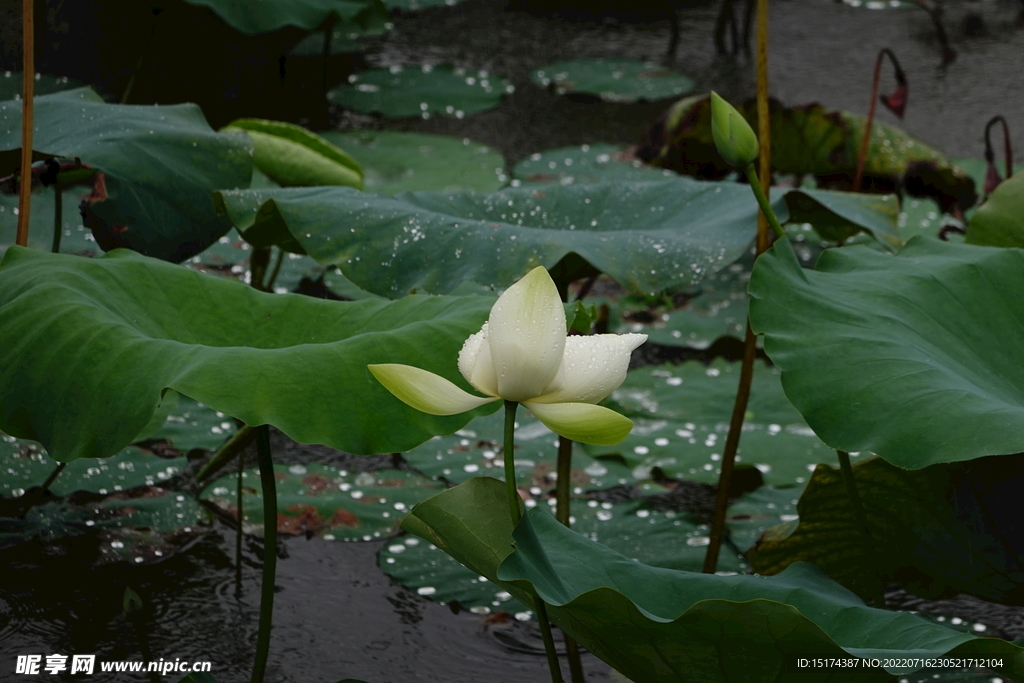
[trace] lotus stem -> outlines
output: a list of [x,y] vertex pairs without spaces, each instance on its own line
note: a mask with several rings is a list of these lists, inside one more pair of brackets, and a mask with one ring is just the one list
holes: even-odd
[[514,440],[515,416],[519,403],[512,401],[504,400],[505,415],[503,456],[506,487],[512,520],[515,527],[521,519],[520,499],[516,485],[516,479],[514,461]]
[[[906,77],[894,53],[889,48],[882,48],[877,57],[873,76],[871,96],[868,115],[862,137],[858,155],[856,170],[852,187],[852,193],[860,192],[868,145],[869,143],[879,95],[878,95],[883,58],[888,56],[892,62],[895,69],[898,86],[902,88],[906,87]],[[902,108],[896,113],[902,119]]]
[[[559,441],[556,470],[557,474],[556,483],[556,519],[565,526],[570,528],[570,499],[571,465],[573,441],[564,436],[559,435]],[[568,634],[564,634],[567,655],[572,683],[584,683],[585,679],[578,644]]]
[[[761,214],[770,226],[778,239],[782,239],[786,237],[785,232],[781,226],[776,215],[771,207],[752,164],[746,167],[745,171],[751,188],[756,198],[761,210]],[[758,243],[759,248],[762,241],[767,248],[767,233],[762,240],[759,233]],[[759,249],[759,254],[762,253]]]
[[538,596],[534,596],[536,612],[544,644],[551,677],[553,683],[563,683],[549,619],[544,601]]
[[284,249],[278,247],[277,257],[267,283],[263,286],[263,290],[267,292],[273,292],[273,288],[282,266],[285,254]]
[[242,498],[243,492],[243,484],[244,460],[240,453],[237,459],[236,492],[237,525],[235,539],[236,577],[235,597],[240,600],[242,593],[242,529],[244,514]]
[[[870,552],[874,552],[874,541],[871,533],[867,514],[857,488],[849,453],[838,449],[836,451],[840,466],[841,473],[855,516],[864,536],[866,544]],[[879,579],[877,594],[874,596],[875,606],[880,609],[886,609],[886,604],[884,594],[884,587]]]
[[32,184],[32,162],[34,111],[34,78],[35,74],[34,59],[34,0],[23,0],[22,7],[23,45],[23,81],[21,159],[21,180],[19,188],[19,208],[16,244],[20,246],[27,246],[29,225]]
[[1009,179],[1013,174],[1013,154],[1008,125],[1003,115],[997,115],[988,121],[985,128],[985,149],[984,156],[988,166],[984,192],[990,195],[1002,180],[998,175],[995,165],[995,156],[990,137],[991,128],[997,123],[1002,123],[1004,149],[1005,179]]
[[62,212],[62,188],[59,182],[54,185],[54,200],[55,198],[54,213],[55,217],[54,222],[54,229],[52,245],[52,253],[59,253],[62,235],[62,225],[63,221]]
[[256,435],[256,428],[244,425],[222,445],[199,471],[196,476],[198,482],[203,483],[244,450],[252,442]]
[[[703,573],[715,573],[725,530],[725,521],[734,466],[746,410],[749,400],[756,350],[756,339],[748,318],[745,334],[739,382],[728,433],[724,449],[708,545],[702,569]],[[770,124],[768,104],[767,41],[767,0],[757,0],[757,71],[758,119],[761,174],[766,185],[770,183]],[[755,195],[761,210],[758,221],[757,254],[763,253],[769,246],[768,225],[772,228],[778,238],[785,239],[785,233],[770,205],[760,179],[751,162],[745,170],[751,188]]]
[[269,651],[272,622],[277,553],[277,511],[276,482],[274,473],[268,424],[256,427],[256,448],[259,465],[263,502],[264,536],[264,550],[259,623],[255,660],[250,683],[263,683]]

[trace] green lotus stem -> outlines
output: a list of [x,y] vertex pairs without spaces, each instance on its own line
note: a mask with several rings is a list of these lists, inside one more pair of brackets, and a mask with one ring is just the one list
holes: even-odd
[[281,269],[285,254],[284,249],[278,247],[277,257],[269,278],[265,286],[263,286],[263,290],[269,292],[273,292],[273,287]]
[[513,526],[517,526],[521,519],[520,498],[517,490],[514,461],[514,440],[515,418],[518,402],[504,400],[505,412],[504,441],[503,456],[506,486]]
[[41,502],[50,486],[57,477],[64,469],[68,464],[65,462],[60,462],[47,478],[42,485],[34,494],[31,500],[24,506],[21,518],[25,517],[30,509]]
[[244,467],[244,459],[239,453],[236,481],[236,505],[238,517],[237,522],[235,544],[236,574],[236,583],[235,594],[236,598],[240,598],[242,591],[242,527],[244,515],[242,502],[243,488],[242,484]]
[[259,465],[263,502],[264,538],[264,551],[259,622],[255,660],[250,683],[263,683],[269,650],[272,620],[277,553],[277,508],[276,483],[273,466],[268,425],[263,425],[256,428],[256,448]]
[[52,253],[59,253],[62,234],[62,189],[59,182],[54,185],[54,195],[55,199],[54,214],[55,214],[53,240],[52,243]]
[[539,596],[535,596],[534,599],[537,616],[544,644],[551,676],[552,683],[563,683],[555,646],[545,603]]
[[224,443],[205,465],[197,473],[196,478],[200,483],[204,482],[217,472],[235,457],[239,455],[255,438],[255,428],[248,425],[244,425]]
[[745,168],[745,172],[752,190],[760,207],[762,213],[778,238],[785,238],[786,235],[769,203],[768,199],[760,184],[756,171],[755,171],[752,163]]
[[22,118],[21,153],[21,171],[19,191],[19,209],[16,242],[18,246],[27,246],[29,225],[32,184],[32,165],[34,110],[34,85],[35,81],[34,54],[34,0],[22,0],[23,69]]
[[[559,439],[556,472],[556,519],[566,527],[570,527],[570,498],[571,464],[573,441],[561,435]],[[568,634],[564,634],[564,638],[572,683],[584,683],[585,679],[578,644]]]
[[[848,451],[836,450],[840,466],[841,474],[858,523],[861,527],[869,550],[874,548],[874,543],[865,509],[857,488],[850,458]],[[876,607],[882,609],[886,607],[883,587],[880,580],[877,593],[874,598]]]

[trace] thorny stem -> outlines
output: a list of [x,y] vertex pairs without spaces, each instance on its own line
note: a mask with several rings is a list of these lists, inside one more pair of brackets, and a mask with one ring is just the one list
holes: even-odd
[[62,189],[59,181],[54,187],[54,197],[55,199],[54,212],[55,217],[54,222],[54,229],[52,245],[52,253],[59,253],[60,246],[61,242],[63,217],[62,216]]
[[[725,529],[725,520],[734,465],[749,397],[756,353],[756,339],[748,318],[745,335],[739,383],[723,455],[708,545],[702,571],[706,573],[715,573]],[[767,64],[767,0],[758,0],[757,13],[757,77],[759,141],[762,173],[765,184],[770,183],[770,124],[768,107]],[[770,225],[778,238],[785,238],[785,234],[769,204],[760,180],[751,163],[745,170],[749,183],[761,209],[758,222],[757,255],[762,254],[769,244],[768,226]]]
[[264,536],[263,570],[261,582],[261,596],[258,635],[255,659],[250,683],[262,683],[265,672],[269,650],[272,621],[277,552],[277,507],[276,484],[273,466],[268,425],[256,427],[256,448],[259,465],[263,502]]
[[19,208],[16,244],[20,246],[27,246],[32,185],[32,158],[33,144],[35,67],[34,66],[34,0],[23,0],[22,6],[23,48],[23,82],[21,154],[21,178],[19,190]]
[[[849,453],[838,449],[836,451],[840,466],[841,473],[849,498],[854,510],[855,516],[865,538],[869,552],[874,552],[875,548],[869,525],[868,518],[857,488]],[[877,593],[874,598],[876,608],[886,609],[883,584],[879,580]]]
[[896,77],[898,82],[905,85],[906,79],[902,69],[893,52],[887,48],[882,48],[877,57],[873,76],[871,96],[869,110],[860,145],[855,175],[852,187],[852,192],[856,193],[860,191],[864,167],[879,95],[878,95],[883,57],[888,56],[892,62],[896,71]]

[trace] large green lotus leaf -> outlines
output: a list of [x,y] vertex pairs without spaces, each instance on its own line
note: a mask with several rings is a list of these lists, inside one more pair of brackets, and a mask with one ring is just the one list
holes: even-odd
[[[85,491],[102,494],[114,493],[142,486],[158,486],[180,472],[187,465],[184,457],[162,458],[134,447],[129,447],[108,458],[96,460],[81,460],[69,464],[48,488],[54,495],[65,496],[75,491]],[[4,474],[0,484],[0,495],[13,498],[21,497],[32,486],[41,486],[54,469],[54,463],[37,443],[2,434],[0,445],[0,469]]]
[[[626,556],[649,565],[697,572],[701,570],[708,540],[709,526],[700,524],[687,515],[653,509],[642,499],[615,503],[573,499],[571,525],[576,532],[605,545]],[[385,547],[380,553],[379,564],[382,570],[402,585],[443,604],[455,600],[464,608],[482,614],[500,610],[515,612],[532,610],[484,577],[457,562],[430,543],[422,543],[415,536],[408,536]],[[745,571],[746,565],[736,553],[724,551],[719,562],[719,571],[733,573]]]
[[758,574],[775,574],[796,560],[809,560],[842,584],[866,597],[874,593],[879,579],[887,584],[896,581],[928,598],[966,592],[990,601],[1018,605],[1024,604],[1024,536],[1015,522],[1019,505],[1019,492],[1024,480],[1024,457],[1017,455],[979,459],[968,463],[935,465],[921,470],[902,470],[877,457],[861,461],[854,469],[858,491],[866,509],[873,541],[868,544],[858,523],[839,470],[824,466],[817,469],[798,505],[799,520],[767,531],[748,556]]
[[[502,448],[504,421],[503,412],[477,418],[453,435],[436,437],[402,455],[412,467],[431,477],[453,483],[461,483],[475,476],[488,475],[504,480]],[[553,477],[556,467],[558,437],[523,408],[517,416],[515,459],[518,485],[536,495],[549,491],[553,486]],[[595,460],[578,445],[574,449],[571,482],[576,494],[591,489],[601,489],[634,483],[629,467],[610,459]]]
[[392,199],[339,188],[220,192],[222,205],[239,228],[295,236],[308,253],[323,264],[337,264],[353,282],[373,292],[394,298],[413,290],[443,293],[468,279],[494,287],[506,287],[536,264],[551,268],[572,253],[631,288],[654,292],[673,284],[688,285],[738,258],[753,239],[756,205],[747,188],[734,184],[709,184],[681,178],[649,183],[606,183],[583,186],[520,187],[485,195],[472,193],[406,193]]
[[973,215],[967,228],[966,242],[972,244],[1000,247],[1024,248],[1024,172],[1018,172],[1012,178],[1003,181]]
[[657,100],[680,96],[691,91],[694,86],[693,80],[682,74],[655,63],[631,60],[597,58],[554,63],[535,70],[531,74],[531,80],[538,86],[548,88],[558,94],[584,94],[596,96],[605,102],[630,103],[640,100]]
[[514,88],[505,79],[483,70],[474,71],[442,65],[404,68],[399,66],[362,72],[350,75],[347,84],[331,89],[327,95],[328,101],[362,112],[378,112],[386,116],[399,117],[417,116],[425,118],[438,114],[459,118],[496,107],[504,94],[513,92]]
[[487,192],[499,189],[507,180],[504,169],[505,161],[501,154],[487,146],[468,139],[417,133],[390,131],[355,131],[340,133],[335,132],[321,134],[325,139],[348,150],[358,161],[364,171],[364,187],[366,191],[389,195],[407,191],[441,191],[470,190]]
[[267,2],[256,0],[185,0],[190,4],[210,8],[231,27],[245,34],[251,35],[269,32],[288,26],[293,26],[309,30],[316,29],[333,16],[344,22],[356,22],[371,13],[385,12],[384,5],[378,0],[291,0],[287,2]]
[[[84,86],[81,82],[65,77],[59,77],[47,74],[35,73],[34,93],[35,97],[76,88]],[[23,90],[22,77],[22,72],[6,71],[0,75],[0,100],[6,100],[19,99],[22,95]]]
[[657,180],[674,175],[672,171],[647,166],[634,156],[630,148],[616,145],[604,144],[595,144],[556,149],[534,154],[516,164],[512,176],[523,183],[542,183],[579,184],[607,181],[623,181]]
[[280,186],[319,186],[338,185],[362,189],[362,171],[358,163],[342,149],[332,144],[322,137],[302,127],[290,123],[257,119],[236,119],[221,131],[247,134],[254,142],[253,165]]
[[897,250],[904,243],[896,228],[900,207],[896,195],[857,194],[824,190],[796,189],[786,193],[785,198],[791,214],[802,216],[823,239],[841,242],[863,231],[867,232],[890,250]]
[[[167,106],[110,105],[88,88],[38,97],[35,102],[34,155],[38,158],[57,157],[80,161],[103,173],[103,183],[98,175],[93,195],[87,207],[90,225],[104,250],[124,246],[157,258],[179,261],[200,252],[229,229],[231,224],[213,210],[213,190],[248,186],[251,172],[251,142],[242,136],[217,133],[210,129],[198,107],[190,104]],[[0,101],[0,175],[12,174],[20,163],[21,101]],[[52,228],[44,233],[52,236]]]
[[[634,419],[635,425],[630,435],[617,446],[586,446],[590,455],[620,455],[632,469],[634,478],[645,479],[656,466],[669,476],[709,483],[716,483],[738,383],[739,363],[717,359],[709,366],[694,360],[677,366],[647,367],[631,371],[622,385],[611,396],[611,407]],[[818,439],[783,394],[778,371],[759,362],[755,366],[750,398],[737,458],[739,462],[757,466],[768,484],[782,486],[804,482],[816,463],[832,461],[836,454]]]
[[468,388],[456,370],[457,353],[468,336],[480,329],[494,301],[488,297],[413,297],[398,301],[335,302],[294,295],[264,294],[233,280],[206,275],[120,250],[98,260],[49,254],[11,246],[0,269],[0,426],[8,434],[41,442],[57,461],[109,456],[124,447],[146,426],[167,387],[252,425],[271,423],[299,442],[325,444],[354,453],[389,452],[411,448],[434,435],[454,432],[474,416],[431,417],[404,405],[379,384],[367,370],[366,364],[391,362],[415,365],[449,376]]
[[[279,534],[317,536],[329,540],[371,540],[392,535],[406,512],[419,502],[442,490],[444,486],[415,473],[391,470],[353,473],[331,466],[315,464],[274,465],[277,490],[277,529]],[[248,532],[262,534],[264,529],[263,502],[258,470],[243,470],[243,523]],[[236,482],[237,472],[216,480],[204,493],[203,498],[221,507],[233,516],[237,516]]]
[[916,469],[933,464],[1024,451],[1024,366],[1019,361],[1024,342],[1024,310],[1013,294],[1024,289],[1024,251],[950,244],[917,236],[894,257],[861,247],[825,251],[815,271],[799,268],[789,242],[780,242],[757,261],[750,284],[752,322],[756,332],[765,334],[765,350],[782,373],[786,395],[826,444],[847,451],[871,451],[900,467]]
[[[417,505],[403,523],[403,528],[438,546],[477,573],[484,575],[518,599],[526,601],[534,591],[549,604],[548,615],[567,633],[632,680],[650,682],[708,681],[781,682],[822,680],[822,672],[795,668],[793,659],[803,653],[839,657],[855,656],[885,658],[972,655],[1002,657],[1005,666],[998,672],[1012,677],[1024,673],[1024,651],[1012,643],[957,632],[913,615],[868,608],[858,598],[807,563],[797,563],[776,577],[706,575],[643,565],[562,526],[544,510],[529,510],[514,532],[503,483],[481,477]],[[829,681],[887,681],[891,674],[912,673],[919,666],[887,669],[846,668],[829,670]]]

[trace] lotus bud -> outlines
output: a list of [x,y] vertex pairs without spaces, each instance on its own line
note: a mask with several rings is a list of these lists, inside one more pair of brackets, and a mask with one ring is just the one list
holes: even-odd
[[716,93],[711,92],[712,132],[715,145],[722,158],[731,166],[738,169],[744,169],[756,159],[759,153],[759,144],[756,136],[748,123],[736,109]]

